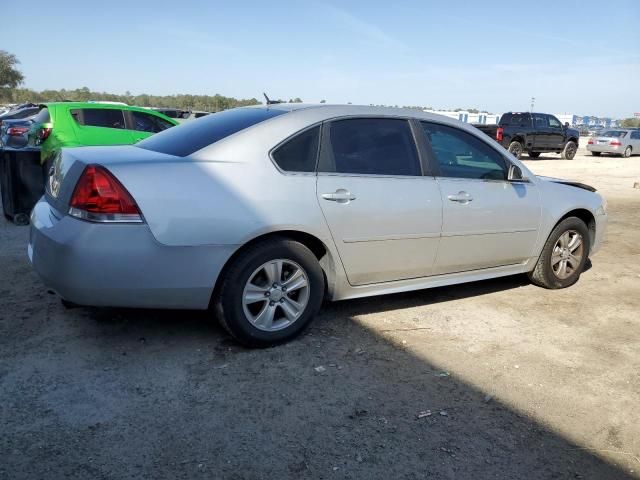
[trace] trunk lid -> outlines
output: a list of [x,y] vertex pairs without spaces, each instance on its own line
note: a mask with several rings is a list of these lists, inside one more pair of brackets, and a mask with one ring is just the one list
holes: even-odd
[[64,148],[55,153],[46,179],[45,194],[47,200],[60,216],[68,212],[70,199],[80,176],[87,165],[93,164],[102,165],[109,169],[123,163],[132,163],[163,162],[184,161],[184,159],[127,145],[128,146]]

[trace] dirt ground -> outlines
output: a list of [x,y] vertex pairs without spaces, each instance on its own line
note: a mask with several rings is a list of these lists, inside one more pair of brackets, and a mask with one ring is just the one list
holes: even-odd
[[205,313],[64,308],[56,297],[48,294],[30,267],[26,255],[28,229],[0,221],[0,479],[96,478],[361,479],[467,478],[588,479],[640,478],[640,189],[633,189],[634,180],[640,182],[640,156],[629,159],[581,156],[567,162],[552,154],[526,162],[535,173],[578,180],[596,186],[609,201],[610,223],[606,243],[576,286],[562,291],[549,291],[530,285],[523,276],[396,295],[328,304],[306,335],[282,347],[250,351],[237,346]]

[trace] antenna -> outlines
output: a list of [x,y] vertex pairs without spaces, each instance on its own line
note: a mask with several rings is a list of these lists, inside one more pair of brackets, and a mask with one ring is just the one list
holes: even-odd
[[266,100],[266,104],[269,105],[282,103],[282,101],[274,100],[269,99],[269,98],[266,93],[263,92],[263,96],[264,96]]

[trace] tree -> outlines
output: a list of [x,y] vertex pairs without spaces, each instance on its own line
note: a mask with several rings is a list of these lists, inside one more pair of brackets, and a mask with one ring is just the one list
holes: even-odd
[[16,67],[20,62],[15,55],[11,54],[4,50],[0,50],[0,97],[5,92],[15,88],[23,82],[24,76]]
[[322,104],[326,103],[326,100],[322,99],[323,100],[320,100],[321,105]]
[[624,119],[619,122],[621,127],[632,128],[639,128],[640,126],[640,118],[628,118]]

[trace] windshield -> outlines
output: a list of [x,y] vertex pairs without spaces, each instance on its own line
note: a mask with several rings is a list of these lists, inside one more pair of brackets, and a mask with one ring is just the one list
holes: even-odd
[[183,124],[152,136],[136,144],[137,147],[176,156],[185,157],[224,138],[256,124],[287,112],[282,110],[258,108],[237,108],[209,115]]
[[626,136],[627,132],[626,131],[612,130],[611,130],[603,132],[598,135],[604,137],[617,138],[622,138]]

